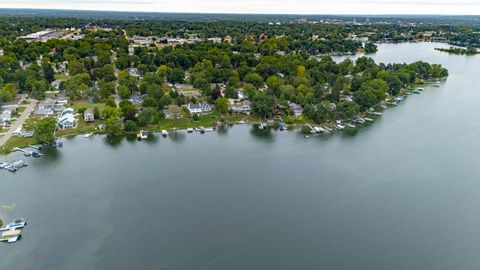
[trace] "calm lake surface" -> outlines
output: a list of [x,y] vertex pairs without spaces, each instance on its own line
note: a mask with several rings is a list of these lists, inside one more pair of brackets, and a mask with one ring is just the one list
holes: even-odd
[[306,138],[296,131],[260,133],[249,126],[236,126],[224,131],[202,135],[181,133],[165,139],[158,135],[151,141],[124,140],[107,144],[104,137],[85,138],[81,136],[65,141],[62,149],[46,151],[41,159],[26,158],[32,165],[13,174],[0,170],[0,205],[16,204],[15,210],[4,211],[6,216],[28,218],[22,241],[11,245],[0,243],[0,269],[19,270],[47,269],[51,270],[124,269],[480,269],[480,56],[453,56],[433,50],[441,44],[419,43],[415,44],[380,45],[378,53],[371,56],[378,62],[410,62],[421,60],[446,65],[451,77],[439,88],[427,87],[421,95],[410,96],[403,104],[388,110],[372,125],[353,132]]

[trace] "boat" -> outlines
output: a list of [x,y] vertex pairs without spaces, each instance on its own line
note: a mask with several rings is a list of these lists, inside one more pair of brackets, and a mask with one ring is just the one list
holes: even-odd
[[346,125],[350,128],[356,128],[356,126],[355,125],[351,123],[347,123]]
[[404,100],[405,98],[405,96],[399,96],[395,97],[395,100],[398,102],[400,102]]
[[379,106],[383,109],[387,109],[388,107],[386,105],[382,104]]
[[414,89],[420,92],[424,91],[424,88],[416,88],[418,89]]
[[29,164],[23,161],[23,160],[20,160],[12,162],[12,165],[16,167],[17,169],[25,167],[29,165]]
[[204,132],[214,132],[215,130],[216,129],[212,127],[210,128],[204,128]]
[[364,117],[366,118],[362,118],[367,122],[373,122],[374,120],[370,118]]
[[371,114],[376,116],[380,116],[383,114],[380,112],[373,112]]
[[344,125],[338,124],[335,126],[338,130],[342,130],[346,127]]
[[189,133],[193,133],[194,129],[192,128],[187,128],[187,132]]
[[280,131],[287,130],[287,129],[286,125],[282,122],[283,123],[280,123],[278,127],[279,127]]
[[205,133],[205,128],[203,126],[199,126],[201,127],[198,127],[198,129],[202,135],[203,134]]
[[267,128],[267,124],[263,123],[262,123],[257,127],[261,130],[266,129]]
[[140,140],[147,139],[148,137],[148,133],[146,132],[148,131],[142,130],[137,134],[137,139]]
[[364,118],[358,117],[358,119],[357,117],[355,121],[360,124],[365,124],[365,122],[366,122]]
[[17,171],[17,169],[15,165],[10,163],[11,164],[6,164],[8,165],[4,166],[4,169],[8,170],[9,172],[13,172],[12,173]]
[[422,92],[417,89],[410,92],[413,94],[419,94]]
[[90,138],[93,134],[93,132],[89,133],[88,133],[83,136],[86,138]]
[[162,130],[161,132],[163,137],[167,137],[168,133],[166,130]]
[[43,154],[41,154],[37,152],[33,151],[32,153],[32,157],[38,158]]
[[11,230],[20,229],[26,226],[27,224],[24,220],[20,219],[17,219],[12,222],[8,224],[7,224],[5,228]]

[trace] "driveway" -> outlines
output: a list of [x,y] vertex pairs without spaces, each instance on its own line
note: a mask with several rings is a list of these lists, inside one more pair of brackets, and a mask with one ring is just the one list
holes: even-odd
[[17,121],[13,124],[12,125],[10,129],[4,136],[0,137],[0,147],[2,147],[12,136],[14,131],[15,131],[27,120],[29,116],[33,111],[38,101],[34,99],[29,99],[27,100],[31,103],[29,104],[28,104],[24,112],[18,117]]

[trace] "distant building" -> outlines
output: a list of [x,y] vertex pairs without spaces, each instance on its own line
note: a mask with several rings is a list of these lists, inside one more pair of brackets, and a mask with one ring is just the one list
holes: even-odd
[[45,30],[44,30],[29,34],[25,36],[19,37],[29,41],[38,41],[45,42],[49,40],[50,39],[54,39],[59,38],[65,35],[66,33],[65,31],[61,31],[54,29],[47,29]]
[[188,109],[191,114],[198,114],[207,113],[211,111],[212,111],[212,107],[210,104],[206,103],[199,103],[197,104],[191,103],[188,104]]
[[87,109],[84,113],[84,121],[87,122],[93,122],[95,121],[94,112],[92,109]]

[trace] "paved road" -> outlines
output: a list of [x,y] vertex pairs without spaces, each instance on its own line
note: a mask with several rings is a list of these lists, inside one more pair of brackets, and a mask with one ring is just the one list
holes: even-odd
[[12,125],[10,129],[4,136],[0,137],[0,147],[2,147],[12,136],[13,132],[19,128],[23,124],[34,109],[37,103],[37,100],[33,99],[29,99],[28,101],[30,102],[23,113],[19,116],[16,122]]

